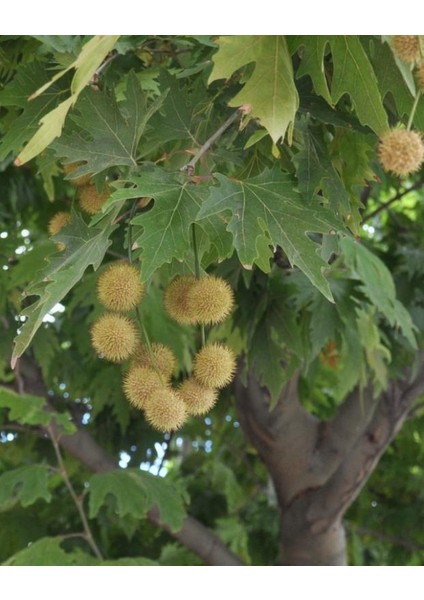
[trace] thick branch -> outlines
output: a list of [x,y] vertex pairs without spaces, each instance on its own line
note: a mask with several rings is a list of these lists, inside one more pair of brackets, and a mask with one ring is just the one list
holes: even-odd
[[302,489],[316,486],[315,474],[310,471],[310,465],[319,430],[319,421],[301,406],[298,396],[298,387],[299,373],[295,373],[287,383],[276,406],[270,411],[268,390],[262,388],[252,373],[249,373],[246,387],[238,375],[236,379],[235,386],[236,400],[240,423],[250,441],[257,449],[273,480],[281,509],[285,508]]
[[357,496],[375,467],[378,461],[403,424],[414,401],[424,393],[424,371],[422,367],[422,358],[420,373],[412,383],[408,381],[397,381],[392,383],[387,391],[382,394],[373,416],[369,423],[341,464],[327,483],[315,494],[308,513],[308,520],[313,522],[317,532],[342,515]]
[[[181,530],[177,532],[171,532],[166,524],[160,522],[157,509],[153,508],[148,514],[148,518],[156,525],[168,532],[180,542],[204,560],[205,564],[213,566],[239,566],[244,563],[233,553],[223,543],[215,533],[190,516],[184,520]],[[89,470],[95,473],[108,472],[118,468],[117,461],[97,443],[87,430],[81,428],[71,435],[62,435],[57,424],[52,420],[50,426],[52,433],[62,447],[77,459]],[[30,360],[26,359],[21,362],[21,374],[25,387],[25,392],[48,398],[40,371]]]
[[[181,529],[177,532],[172,532],[167,525],[160,522],[158,509],[153,508],[148,514],[149,519],[156,525],[168,532],[184,545],[204,560],[205,564],[213,566],[239,566],[244,563],[225,546],[215,533],[190,516],[185,519]],[[62,436],[59,440],[60,444],[90,470],[94,472],[104,472],[111,471],[117,468],[115,460],[102,448],[98,444],[85,429],[80,429],[72,435]]]
[[351,452],[352,448],[363,433],[372,418],[378,404],[378,398],[374,397],[372,387],[368,386],[364,391],[357,387],[351,392],[340,407],[333,418],[329,421],[320,423],[321,433],[315,450],[311,468],[316,474],[321,476],[321,483],[324,484],[333,474],[347,455]]

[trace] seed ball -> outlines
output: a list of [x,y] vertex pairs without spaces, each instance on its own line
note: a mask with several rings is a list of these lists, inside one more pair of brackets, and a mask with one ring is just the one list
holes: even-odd
[[379,144],[378,151],[379,160],[384,170],[392,172],[396,175],[404,176],[419,170],[424,158],[424,145],[420,133],[403,129],[396,129],[383,134]]
[[196,321],[194,315],[190,314],[187,299],[188,292],[197,280],[194,276],[176,276],[167,287],[165,291],[164,300],[165,309],[174,320],[183,325],[193,324]]
[[121,362],[127,359],[135,350],[138,340],[137,329],[133,321],[125,316],[114,314],[105,314],[98,319],[94,324],[91,330],[91,338],[92,344],[97,353],[102,355],[107,359],[113,362]]
[[236,363],[234,354],[227,346],[217,343],[213,343],[207,345],[199,351],[194,360],[194,375],[197,381],[206,388],[221,388],[230,383],[234,376],[236,368]]
[[66,211],[61,211],[54,214],[50,220],[48,224],[48,232],[50,236],[54,236],[62,230],[64,226],[70,223],[71,219],[71,214]]
[[135,365],[131,367],[125,375],[123,381],[123,387],[125,395],[131,404],[140,410],[145,408],[146,404],[156,390],[162,389],[164,386],[157,372],[151,369]]
[[404,36],[400,35],[396,36],[392,36],[392,40],[393,50],[398,57],[402,60],[407,63],[414,63],[419,57],[420,51],[419,40],[418,36],[414,35],[408,35]]
[[101,209],[104,204],[110,196],[110,192],[108,186],[106,185],[102,193],[100,195],[95,184],[89,184],[84,186],[80,188],[79,202],[81,209],[89,214],[93,215],[98,213]]
[[147,421],[156,429],[162,432],[166,432],[178,429],[183,425],[187,417],[187,413],[185,405],[183,401],[180,397],[177,392],[169,388],[163,388],[153,392],[145,407],[145,413]]
[[424,92],[424,62],[421,62],[419,66],[417,68],[415,72],[415,80],[419,89],[423,92]]
[[148,348],[144,345],[138,345],[132,357],[133,364],[142,367],[153,369],[159,371],[165,381],[169,381],[174,374],[177,363],[175,356],[171,349],[167,346],[157,343],[152,343],[151,348],[154,360],[152,361]]
[[108,309],[117,312],[126,312],[135,308],[140,302],[144,293],[144,285],[140,282],[138,269],[132,265],[122,262],[109,266],[99,277],[97,286],[97,290],[99,301]]
[[218,396],[217,390],[204,387],[195,378],[189,378],[184,381],[179,388],[179,394],[186,405],[187,413],[190,415],[203,415],[210,411],[216,403]]
[[203,324],[216,324],[225,320],[231,312],[234,304],[234,298],[232,290],[228,283],[223,278],[212,276],[206,276],[197,280],[190,288],[187,293],[187,300],[188,312],[194,316],[196,323]]
[[[86,185],[90,183],[91,177],[90,173],[85,175],[82,175],[78,177],[68,179],[69,183],[74,186],[81,187]],[[85,163],[79,162],[67,164],[63,166],[63,170],[66,175],[70,175],[71,174],[81,167]]]

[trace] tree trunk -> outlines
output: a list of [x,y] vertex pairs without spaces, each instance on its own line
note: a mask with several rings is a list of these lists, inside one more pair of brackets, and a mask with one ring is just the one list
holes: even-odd
[[344,528],[342,522],[338,520],[330,524],[323,530],[315,531],[312,523],[308,523],[301,511],[296,515],[293,510],[288,510],[281,520],[281,564],[293,566],[346,566],[346,540]]
[[[380,396],[375,396],[371,386],[364,390],[354,389],[329,421],[320,421],[303,408],[298,395],[298,374],[294,375],[287,383],[276,406],[271,410],[268,390],[260,386],[253,372],[249,372],[246,383],[240,377],[236,377],[235,390],[239,419],[246,436],[257,450],[271,476],[275,489],[280,511],[281,538],[279,563],[285,565],[312,566],[342,566],[347,564],[347,549],[343,518],[376,466],[383,453],[401,427],[413,403],[424,391],[424,369],[412,380],[408,376],[392,382]],[[424,356],[420,354],[421,366]]]

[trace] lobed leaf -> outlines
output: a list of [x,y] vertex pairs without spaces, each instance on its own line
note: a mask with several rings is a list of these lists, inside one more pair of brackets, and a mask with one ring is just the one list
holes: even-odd
[[219,49],[213,58],[214,66],[208,82],[223,78],[228,79],[235,71],[251,62],[255,63],[254,71],[242,89],[230,102],[230,106],[250,105],[252,116],[259,119],[261,124],[267,129],[275,144],[289,131],[289,141],[295,116],[299,103],[298,96],[293,79],[293,72],[291,59],[284,36],[271,36],[224,36],[219,38],[218,43]]
[[116,510],[119,517],[130,515],[141,520],[154,505],[159,509],[161,521],[169,525],[172,531],[178,531],[181,527],[185,514],[182,497],[173,486],[163,479],[142,471],[134,469],[127,469],[123,471],[116,471],[92,476],[90,480],[89,509],[90,518],[95,517],[107,500],[108,496],[114,496],[116,504]]

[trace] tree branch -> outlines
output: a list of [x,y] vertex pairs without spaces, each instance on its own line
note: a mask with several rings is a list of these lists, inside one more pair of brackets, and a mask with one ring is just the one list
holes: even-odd
[[[220,539],[216,534],[191,516],[186,517],[180,531],[176,532],[170,531],[167,525],[160,522],[157,509],[153,508],[147,515],[152,523],[169,533],[182,544],[202,558],[207,565],[214,566],[240,566],[244,564],[239,557],[232,552]],[[63,435],[54,419],[50,423],[51,432],[60,445],[90,471],[96,473],[109,472],[118,468],[116,459],[101,447],[86,429],[80,428],[72,435]],[[26,357],[22,371],[25,385],[25,392],[48,398],[40,370]]]
[[422,178],[410,187],[404,190],[397,192],[394,197],[382,204],[363,219],[362,224],[363,224],[372,219],[376,216],[381,212],[388,208],[394,203],[399,200],[412,191],[420,189],[424,184],[424,180]]
[[[188,516],[184,521],[181,529],[177,532],[171,531],[167,525],[160,522],[158,509],[154,508],[148,512],[148,520],[169,533],[177,540],[204,560],[205,564],[213,566],[239,566],[244,563],[222,543],[216,534],[192,517]],[[86,429],[79,429],[74,434],[60,437],[59,442],[65,449],[91,471],[96,472],[107,472],[117,469],[116,462],[104,449],[100,447]]]
[[328,524],[341,516],[357,496],[369,477],[383,453],[403,424],[414,401],[424,393],[424,382],[423,355],[420,362],[421,368],[419,374],[412,383],[407,380],[393,382],[381,396],[372,418],[336,471],[326,484],[314,494],[307,514],[309,521],[314,523],[314,531],[320,531],[326,528]]

